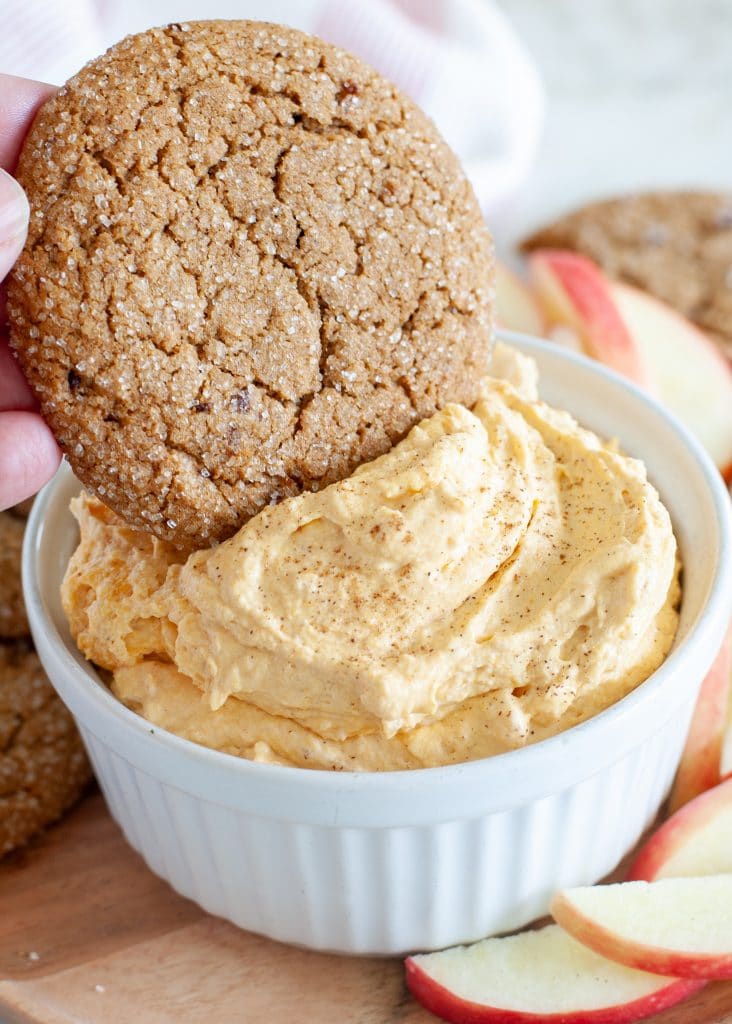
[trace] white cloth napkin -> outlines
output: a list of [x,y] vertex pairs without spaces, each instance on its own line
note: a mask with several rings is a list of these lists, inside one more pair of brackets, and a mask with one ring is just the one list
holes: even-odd
[[433,119],[461,159],[487,214],[503,204],[520,186],[530,168],[538,145],[543,115],[543,93],[535,66],[504,15],[490,0],[153,0],[3,0],[3,26],[0,35],[0,72],[61,83],[84,63],[126,34],[168,22],[210,18],[251,18],[285,23],[316,34],[361,56],[412,96]]

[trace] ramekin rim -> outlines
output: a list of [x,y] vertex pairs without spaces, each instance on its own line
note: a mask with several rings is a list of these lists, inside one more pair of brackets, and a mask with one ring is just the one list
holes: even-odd
[[[712,498],[717,526],[719,555],[707,599],[698,621],[653,674],[626,696],[589,719],[537,743],[487,758],[432,767],[389,771],[337,771],[265,764],[197,744],[151,723],[119,702],[100,679],[96,687],[87,687],[88,679],[48,613],[40,590],[35,562],[44,524],[44,511],[63,480],[58,474],[37,497],[26,530],[23,559],[24,586],[32,627],[42,631],[46,642],[74,680],[84,685],[86,699],[94,702],[98,711],[137,733],[148,742],[158,742],[175,754],[219,769],[286,786],[297,784],[325,791],[340,790],[347,779],[349,788],[404,789],[421,782],[437,785],[461,776],[461,785],[473,775],[485,786],[487,772],[509,774],[519,764],[524,774],[570,744],[575,745],[595,732],[615,729],[616,721],[636,714],[644,704],[651,703],[680,663],[713,646],[715,653],[732,611],[732,533],[729,496],[717,469],[693,434],[657,401],[627,379],[583,355],[558,348],[546,341],[516,332],[499,331],[497,337],[508,342],[517,341],[524,350],[548,351],[554,356],[578,364],[628,393],[658,416],[692,454],[702,472]],[[546,793],[555,789],[548,781]],[[535,795],[543,795],[539,783]]]

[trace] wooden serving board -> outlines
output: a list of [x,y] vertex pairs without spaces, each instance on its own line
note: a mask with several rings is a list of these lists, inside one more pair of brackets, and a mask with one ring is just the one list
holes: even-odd
[[[107,812],[99,792],[92,793],[66,819],[25,850],[0,862],[0,1020],[5,1024],[169,1024],[332,1024],[434,1024],[436,1019],[417,1005],[405,989],[402,960],[336,957],[299,950],[247,933],[208,915],[156,878],[126,843]],[[708,986],[687,1002],[651,1019],[659,1024],[732,1024],[732,982]]]

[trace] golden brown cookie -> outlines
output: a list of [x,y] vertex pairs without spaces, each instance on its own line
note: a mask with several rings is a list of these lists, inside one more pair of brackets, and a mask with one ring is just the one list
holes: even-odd
[[28,644],[0,644],[0,856],[23,844],[42,828],[62,815],[78,798],[91,777],[91,772],[82,743],[71,716],[56,694],[44,673],[37,656]]
[[41,109],[24,147],[17,173],[33,210],[28,241],[8,288],[12,344],[62,448],[81,479],[128,521],[182,547],[201,546],[231,534],[262,506],[305,489],[319,489],[387,450],[418,421],[449,401],[473,402],[488,365],[493,277],[490,241],[476,199],[455,157],[424,113],[375,71],[345,52],[292,29],[262,23],[213,21],[171,26],[128,38],[85,67]]
[[25,527],[24,520],[6,512],[0,512],[0,640],[28,636],[30,631],[26,615],[21,582],[21,564],[22,546]]
[[576,249],[596,261],[612,276],[637,286],[661,298],[700,326],[732,357],[732,194],[684,192],[660,192],[627,196],[590,204],[538,231],[521,244],[524,251],[547,247]]

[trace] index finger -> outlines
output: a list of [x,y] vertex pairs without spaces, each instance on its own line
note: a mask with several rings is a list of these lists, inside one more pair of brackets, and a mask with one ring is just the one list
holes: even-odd
[[[12,172],[15,168],[20,150],[26,135],[39,108],[55,91],[55,87],[40,82],[0,73],[0,168]],[[21,372],[11,363],[6,345],[0,335],[0,368],[2,375],[2,395],[0,399],[0,408],[27,408],[33,406],[30,394],[24,387]],[[5,314],[5,299],[4,288],[0,285],[0,334],[4,328]]]
[[0,73],[0,167],[10,172],[15,169],[19,153],[26,135],[40,106],[56,91],[56,87],[40,82]]

